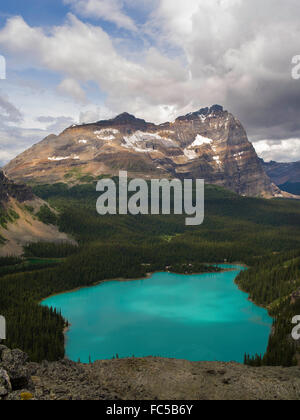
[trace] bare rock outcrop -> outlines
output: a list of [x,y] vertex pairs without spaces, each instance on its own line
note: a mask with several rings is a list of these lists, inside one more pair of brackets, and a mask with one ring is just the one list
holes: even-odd
[[0,345],[0,400],[20,400],[24,399],[41,400],[300,400],[300,367],[289,368],[271,367],[254,368],[233,363],[213,362],[190,362],[182,360],[155,358],[138,358],[98,361],[92,364],[86,365],[65,360],[51,363],[43,362],[39,364],[28,362],[27,356],[19,350],[10,350]]
[[20,350],[11,350],[4,346],[0,344],[0,399],[6,399],[22,393],[33,391],[33,385],[31,379],[30,372],[27,365],[28,360],[28,356]]

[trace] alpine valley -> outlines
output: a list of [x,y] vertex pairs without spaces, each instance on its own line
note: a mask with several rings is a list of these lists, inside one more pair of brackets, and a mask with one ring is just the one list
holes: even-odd
[[[156,125],[125,113],[110,120],[69,127],[59,135],[51,135],[18,156],[3,168],[0,178],[1,227],[0,232],[0,314],[7,319],[7,347],[0,346],[0,399],[20,399],[23,395],[38,399],[203,399],[208,398],[299,399],[300,340],[292,339],[292,319],[300,313],[300,203],[296,188],[285,188],[284,183],[298,183],[297,165],[265,163],[258,157],[240,121],[220,106],[216,105],[177,118],[175,122]],[[117,354],[112,359],[84,365],[65,359],[65,333],[71,326],[58,309],[41,305],[42,301],[52,296],[113,280],[151,279],[150,273],[177,273],[180,279],[187,275],[199,274],[199,280],[216,276],[224,269],[224,264],[244,266],[235,277],[236,287],[247,293],[244,298],[265,309],[274,321],[268,344],[263,354],[242,353],[246,367],[236,363],[212,362],[190,362],[152,357],[119,359]],[[127,170],[129,178],[141,177],[149,181],[154,178],[205,179],[205,220],[201,226],[185,226],[185,215],[109,215],[102,217],[96,212],[96,184],[99,179],[110,176],[116,180],[120,170]],[[166,305],[168,319],[180,318],[183,292],[171,307]],[[113,312],[109,309],[102,321],[109,330]],[[217,293],[211,293],[210,307],[215,311]],[[147,309],[156,309],[149,299]],[[222,347],[222,340],[217,339],[214,345]],[[141,312],[130,312],[132,319]],[[199,302],[195,293],[195,309]],[[89,359],[89,348],[84,356]],[[158,303],[164,302],[159,295]]]

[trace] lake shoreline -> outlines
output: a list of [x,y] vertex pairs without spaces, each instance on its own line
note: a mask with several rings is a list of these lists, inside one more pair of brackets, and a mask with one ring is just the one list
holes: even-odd
[[[163,272],[165,273],[169,273],[186,276],[192,276],[206,274],[215,274],[222,273],[228,271],[235,271],[234,267],[227,269],[222,269],[221,271],[215,272],[188,273],[188,274],[181,273],[177,273],[170,271],[165,271],[159,270],[152,272],[146,273],[146,276],[142,278],[133,278],[129,279],[123,278],[107,279],[98,281],[88,286],[80,286],[76,288],[68,290],[63,291],[58,293],[54,293],[42,299],[39,303],[40,304],[46,300],[50,298],[64,294],[72,293],[80,290],[95,287],[101,284],[108,282],[129,282],[146,280],[152,277],[154,274]],[[246,264],[238,262],[233,263],[202,263],[208,265],[228,265],[232,266],[233,265],[240,266],[246,268],[250,268]],[[246,292],[239,288],[241,290],[245,293]],[[255,302],[251,302],[255,304]]]
[[[213,272],[209,271],[197,273],[175,273],[167,270],[159,270],[152,272],[147,273],[143,278],[139,277],[137,278],[123,279],[125,278],[107,279],[98,281],[88,286],[78,287],[68,291],[54,294],[50,296],[52,297],[72,293],[81,290],[92,288],[108,282],[120,282],[127,283],[135,281],[141,281],[149,279],[156,273],[167,274],[169,273],[185,277],[209,275],[219,274],[229,272],[237,272],[237,274],[244,269],[249,268],[246,264],[238,262],[233,263],[215,263],[210,265],[216,265],[221,266],[219,271]],[[72,327],[71,323],[67,324],[63,330],[65,345],[65,349],[67,350],[68,341],[69,337],[69,332]],[[252,300],[245,296],[246,301],[247,300],[257,307],[264,309],[267,309],[259,305],[256,305]],[[239,290],[244,293],[248,295],[248,293],[243,290],[234,282],[234,286]],[[42,300],[43,303],[48,298]],[[97,293],[101,293],[99,290],[99,288]],[[136,287],[130,286],[134,289]],[[197,277],[194,281],[197,281]],[[113,286],[117,288],[117,285]],[[68,355],[65,356],[68,358]]]

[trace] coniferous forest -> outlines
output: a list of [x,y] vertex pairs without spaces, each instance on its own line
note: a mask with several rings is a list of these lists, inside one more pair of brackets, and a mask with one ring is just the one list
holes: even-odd
[[250,268],[242,272],[236,280],[238,286],[248,293],[254,302],[267,308],[275,322],[266,355],[245,355],[245,363],[255,365],[279,365],[290,366],[297,362],[297,350],[295,342],[291,340],[292,318],[300,313],[300,302],[292,299],[292,294],[300,288],[300,202],[291,200],[269,200],[241,197],[215,186],[207,186],[205,194],[205,222],[202,226],[186,227],[184,216],[99,216],[96,211],[97,194],[94,183],[69,187],[65,184],[41,185],[34,188],[34,193],[46,201],[59,212],[54,218],[48,207],[36,216],[50,223],[57,223],[61,231],[68,232],[79,245],[42,243],[29,245],[24,248],[24,258],[0,258],[0,313],[7,318],[8,346],[20,348],[28,353],[33,361],[56,360],[64,356],[64,330],[66,323],[59,312],[40,306],[39,302],[50,295],[97,283],[103,280],[121,278],[140,278],[153,271],[164,270],[168,267],[177,272],[196,271],[201,272],[207,270],[207,265],[226,261],[244,263]]

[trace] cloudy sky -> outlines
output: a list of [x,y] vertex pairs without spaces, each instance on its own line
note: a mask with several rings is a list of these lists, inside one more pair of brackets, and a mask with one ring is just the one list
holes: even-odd
[[[0,80],[0,164],[5,163],[17,154],[50,133],[58,133],[73,123],[97,121],[126,111],[153,122],[162,122],[212,104],[221,104],[241,120],[259,154],[267,160],[290,161],[300,160],[300,80],[292,79],[292,58],[300,54],[300,0],[180,0],[11,0],[0,5],[0,53],[6,60],[6,80]],[[3,67],[0,59],[0,79]]]

